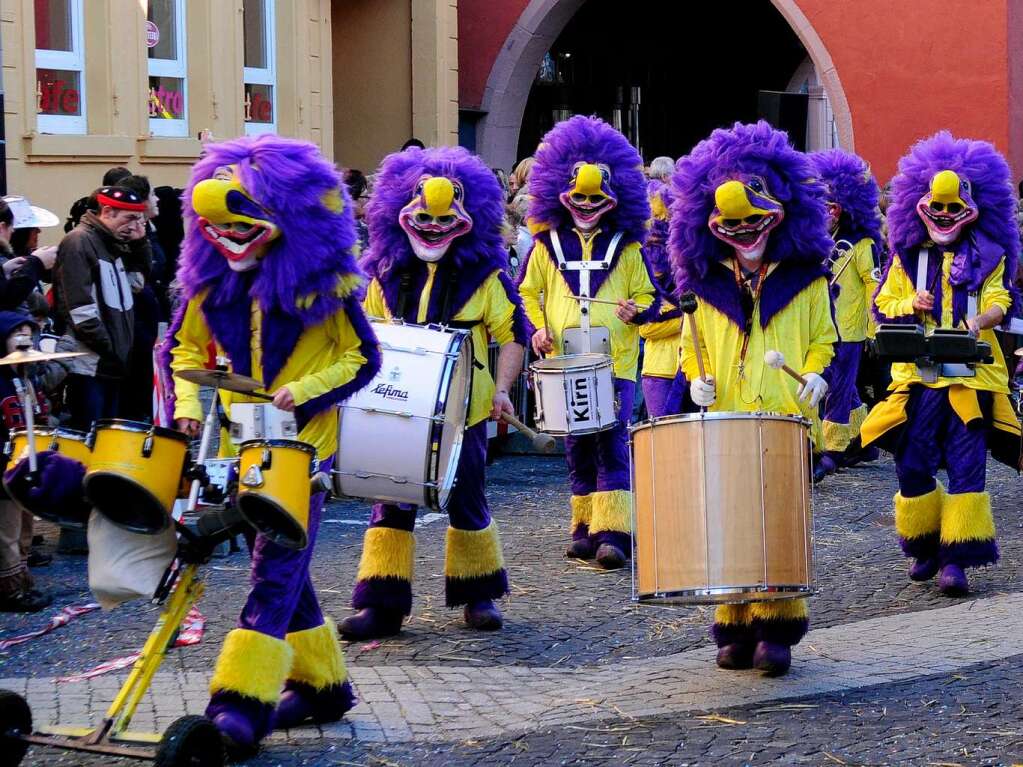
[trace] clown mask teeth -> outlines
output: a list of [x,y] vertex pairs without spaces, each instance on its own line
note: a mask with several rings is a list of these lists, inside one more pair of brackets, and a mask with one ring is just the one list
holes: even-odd
[[464,189],[459,181],[439,176],[423,176],[418,181],[413,198],[399,213],[399,224],[405,232],[415,256],[426,262],[436,262],[444,257],[454,240],[470,231],[474,223],[464,208]]
[[610,169],[605,165],[579,162],[575,165],[569,188],[560,194],[559,198],[562,204],[569,212],[577,229],[584,232],[589,232],[596,228],[603,216],[617,206],[617,200],[610,187]]
[[227,259],[229,267],[234,271],[246,271],[255,267],[264,254],[269,243],[279,235],[279,229],[270,219],[270,214],[254,201],[245,189],[233,166],[225,166],[218,169],[212,178],[197,183],[193,189],[192,198],[193,206],[199,217],[198,226],[201,235]]

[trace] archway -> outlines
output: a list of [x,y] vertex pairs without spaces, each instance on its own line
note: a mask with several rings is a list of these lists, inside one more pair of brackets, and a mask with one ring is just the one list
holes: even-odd
[[[530,0],[506,40],[492,67],[482,101],[483,118],[477,127],[477,150],[491,166],[510,168],[519,156],[520,134],[538,72],[546,54],[554,48],[567,28],[571,36],[571,25],[578,15],[593,12],[599,0]],[[852,122],[842,86],[830,56],[823,42],[794,0],[763,0],[768,13],[773,5],[778,24],[804,49],[775,89],[784,91],[804,55],[812,62],[814,73],[810,80],[819,82],[830,101],[829,109],[840,144],[846,148],[853,148]],[[706,45],[708,38],[700,28],[686,32],[666,23],[660,29],[655,25],[650,28],[650,40],[671,46],[682,45],[693,39]],[[754,62],[771,56],[771,40],[765,40],[763,52],[753,51],[749,59]],[[634,0],[623,13],[635,13],[643,2]],[[605,23],[615,25],[613,14]],[[681,86],[684,73],[678,73]],[[733,119],[741,119],[746,115],[736,115]]]

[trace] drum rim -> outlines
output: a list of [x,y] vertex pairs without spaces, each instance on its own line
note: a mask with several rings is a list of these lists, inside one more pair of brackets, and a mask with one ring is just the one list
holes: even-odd
[[805,584],[792,584],[770,585],[757,584],[759,585],[677,589],[669,591],[645,592],[635,592],[633,597],[634,601],[641,602],[679,598],[687,598],[722,597],[740,594],[767,595],[774,594],[791,594],[793,598],[798,598],[798,595],[814,593],[814,586]]
[[390,317],[381,317],[373,315],[366,315],[371,324],[376,323],[388,325],[396,325],[427,330],[444,332],[457,336],[470,336],[471,330],[463,328],[457,328],[438,323],[431,323],[423,324],[410,322],[400,318]]
[[184,434],[172,429],[127,419],[101,419],[94,422],[93,431],[98,434],[101,430],[124,431],[134,433],[152,434],[156,436],[165,437],[188,444],[191,440]]
[[[434,420],[424,475],[425,495],[429,507],[443,512],[449,503],[456,476],[467,424],[457,431],[451,446],[450,459],[444,478],[440,476],[439,463],[444,423]],[[470,331],[454,334],[449,343],[443,372],[433,413],[433,418],[446,413],[451,391],[455,368],[466,347],[466,362],[469,367],[466,382],[464,400],[462,404],[467,423],[472,398],[475,352]]]
[[56,427],[54,430],[54,434],[59,437],[63,437],[77,441],[87,441],[89,437],[89,433],[84,431],[62,427]]
[[[146,535],[158,535],[172,525],[173,499],[169,510],[151,489],[122,474],[104,469],[93,471],[87,469],[86,473],[83,479],[83,490],[87,499],[96,511],[102,515],[111,523],[130,532]],[[161,527],[155,530],[126,524],[115,520],[104,512],[100,507],[89,495],[88,489],[90,479],[97,478],[108,478],[113,477],[129,482],[144,493],[157,505],[164,509],[163,519],[164,523]]]
[[260,438],[243,441],[237,445],[239,453],[246,449],[256,447],[272,447],[293,448],[309,454],[315,458],[317,455],[316,448],[312,445],[303,441],[278,438],[270,439]]
[[[13,442],[16,438],[20,436],[22,437],[27,435],[28,429],[24,427],[10,428],[8,441]],[[60,430],[56,427],[48,426],[37,426],[32,430],[37,434],[54,435]],[[81,433],[85,436],[88,434]]]
[[792,422],[808,428],[812,422],[803,416],[760,412],[722,411],[717,412],[678,414],[653,418],[634,424],[629,427],[631,433],[635,433],[652,427],[656,425],[671,423],[686,423],[709,420],[747,420]]
[[[569,355],[561,355],[535,360],[530,363],[530,371],[541,374],[559,372],[570,370],[577,371],[595,370],[609,366],[613,367],[613,358],[609,355],[596,352],[589,352]],[[559,360],[582,359],[584,358],[591,359],[591,362],[586,362],[574,367],[555,366],[542,364]]]

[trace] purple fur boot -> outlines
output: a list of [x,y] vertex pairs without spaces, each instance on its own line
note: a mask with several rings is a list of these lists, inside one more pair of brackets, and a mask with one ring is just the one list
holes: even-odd
[[464,621],[471,628],[482,631],[493,631],[501,629],[503,625],[503,617],[500,610],[493,600],[487,599],[468,603],[464,609]]
[[366,607],[347,617],[338,624],[338,629],[342,638],[351,641],[360,641],[388,637],[396,635],[400,632],[405,614],[400,610],[393,610],[377,607]]
[[587,524],[581,524],[576,526],[572,534],[572,541],[566,551],[565,557],[587,560],[592,559],[595,553],[595,544],[591,541]]
[[757,645],[753,657],[753,667],[763,672],[765,676],[772,677],[784,675],[789,670],[791,663],[791,648],[787,645],[762,640]]
[[231,692],[221,691],[213,694],[204,714],[214,723],[220,732],[229,755],[236,759],[247,758],[258,750],[259,743],[271,730],[274,706],[266,703]]
[[620,569],[625,565],[627,558],[624,552],[616,545],[612,543],[602,543],[597,550],[596,555],[597,562],[606,570]]
[[837,471],[837,465],[830,455],[826,453],[815,455],[813,463],[813,478],[814,484],[819,484],[828,476]]
[[931,580],[938,572],[940,568],[940,560],[936,557],[920,558],[915,559],[909,570],[909,578],[913,581],[921,582]]
[[717,654],[716,663],[719,668],[730,670],[741,670],[753,668],[754,645],[750,644],[737,642],[720,647]]
[[939,588],[942,594],[951,597],[961,597],[969,594],[969,585],[967,577],[962,567],[956,564],[946,564],[941,569],[939,580]]
[[332,685],[318,691],[312,686],[289,679],[274,714],[273,725],[275,729],[290,729],[308,722],[321,724],[339,721],[345,713],[354,706],[355,699],[350,682],[346,681],[339,685]]

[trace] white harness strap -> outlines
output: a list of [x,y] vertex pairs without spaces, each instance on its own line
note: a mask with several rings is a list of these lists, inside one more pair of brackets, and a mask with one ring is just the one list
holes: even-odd
[[917,291],[923,291],[927,290],[927,277],[929,253],[926,248],[920,248],[918,252],[918,266],[916,278],[916,287]]
[[[550,230],[551,242],[559,269],[565,271],[575,271],[579,273],[579,296],[585,299],[593,297],[590,292],[590,272],[594,270],[609,270],[612,262],[624,233],[616,232],[613,236],[602,259],[586,261],[566,261],[558,234],[556,230]],[[590,342],[590,331],[591,327],[589,313],[590,302],[582,299],[579,303],[580,313],[580,328],[584,341],[583,346],[586,351],[592,351],[592,346]]]

